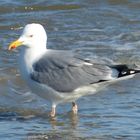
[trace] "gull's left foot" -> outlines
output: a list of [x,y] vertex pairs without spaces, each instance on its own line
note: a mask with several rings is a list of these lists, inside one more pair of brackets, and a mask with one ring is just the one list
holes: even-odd
[[50,113],[50,117],[53,118],[54,118],[56,114],[56,109],[55,111],[56,107],[57,106],[52,106],[52,109]]
[[74,102],[72,102],[72,112],[75,114],[77,114],[78,110],[78,107],[76,103]]

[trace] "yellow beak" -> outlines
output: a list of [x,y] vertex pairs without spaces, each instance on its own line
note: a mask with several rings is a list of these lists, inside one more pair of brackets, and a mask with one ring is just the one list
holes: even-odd
[[8,50],[12,50],[17,48],[17,47],[22,45],[23,42],[18,40],[17,40],[13,42],[9,45],[9,46]]

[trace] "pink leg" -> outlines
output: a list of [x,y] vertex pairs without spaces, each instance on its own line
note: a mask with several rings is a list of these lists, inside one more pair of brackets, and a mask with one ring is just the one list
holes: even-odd
[[56,111],[56,105],[52,105],[52,109],[50,115],[51,117],[55,117]]
[[76,103],[74,102],[72,102],[72,112],[75,114],[77,114],[78,110],[78,107]]

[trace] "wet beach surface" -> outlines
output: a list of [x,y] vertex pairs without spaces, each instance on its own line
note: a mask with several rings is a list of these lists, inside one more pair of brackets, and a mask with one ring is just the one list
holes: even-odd
[[56,0],[47,2],[44,0],[39,1],[35,0],[26,1],[28,0],[19,1],[13,0],[1,0],[0,3],[0,139],[5,140],[14,140],[18,139],[27,140],[106,140],[140,140],[140,76],[139,74],[133,78],[111,85],[105,89],[94,95],[84,97],[78,100],[79,112],[77,116],[73,116],[70,111],[71,109],[71,104],[65,104],[57,106],[57,115],[56,120],[51,120],[48,116],[50,109],[50,104],[32,93],[21,79],[17,65],[18,54],[18,50],[9,53],[7,49],[10,42],[18,38],[21,33],[22,29],[26,24],[34,22],[41,23],[46,29],[48,37],[48,48],[55,49],[63,49],[76,51],[87,57],[95,58],[100,57],[108,61],[119,63],[126,63],[130,65],[140,67],[140,2],[136,0],[83,0],[72,1]]

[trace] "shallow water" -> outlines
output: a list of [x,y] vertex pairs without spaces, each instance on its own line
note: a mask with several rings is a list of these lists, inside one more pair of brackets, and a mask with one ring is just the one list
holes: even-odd
[[71,107],[69,104],[57,106],[57,116],[56,120],[49,119],[48,114],[51,106],[44,100],[31,93],[29,89],[21,79],[17,67],[17,62],[18,50],[11,52],[7,52],[7,47],[11,41],[17,39],[20,34],[22,29],[27,23],[36,22],[41,23],[46,29],[48,36],[48,48],[57,49],[71,49],[86,56],[95,58],[100,57],[118,63],[126,63],[132,66],[135,65],[140,66],[140,46],[140,2],[136,0],[84,0],[71,1],[57,0],[50,1],[40,0],[41,1],[33,0],[28,1],[26,0],[21,1],[11,0],[1,0],[0,3],[0,139],[5,140],[13,140],[17,139],[30,140],[43,140],[47,139],[52,140],[129,140],[140,140],[140,98],[139,94],[140,86],[139,81],[140,75],[138,75],[132,79],[117,83],[92,96],[85,97],[78,100],[79,112],[77,116],[73,116],[70,111]]

